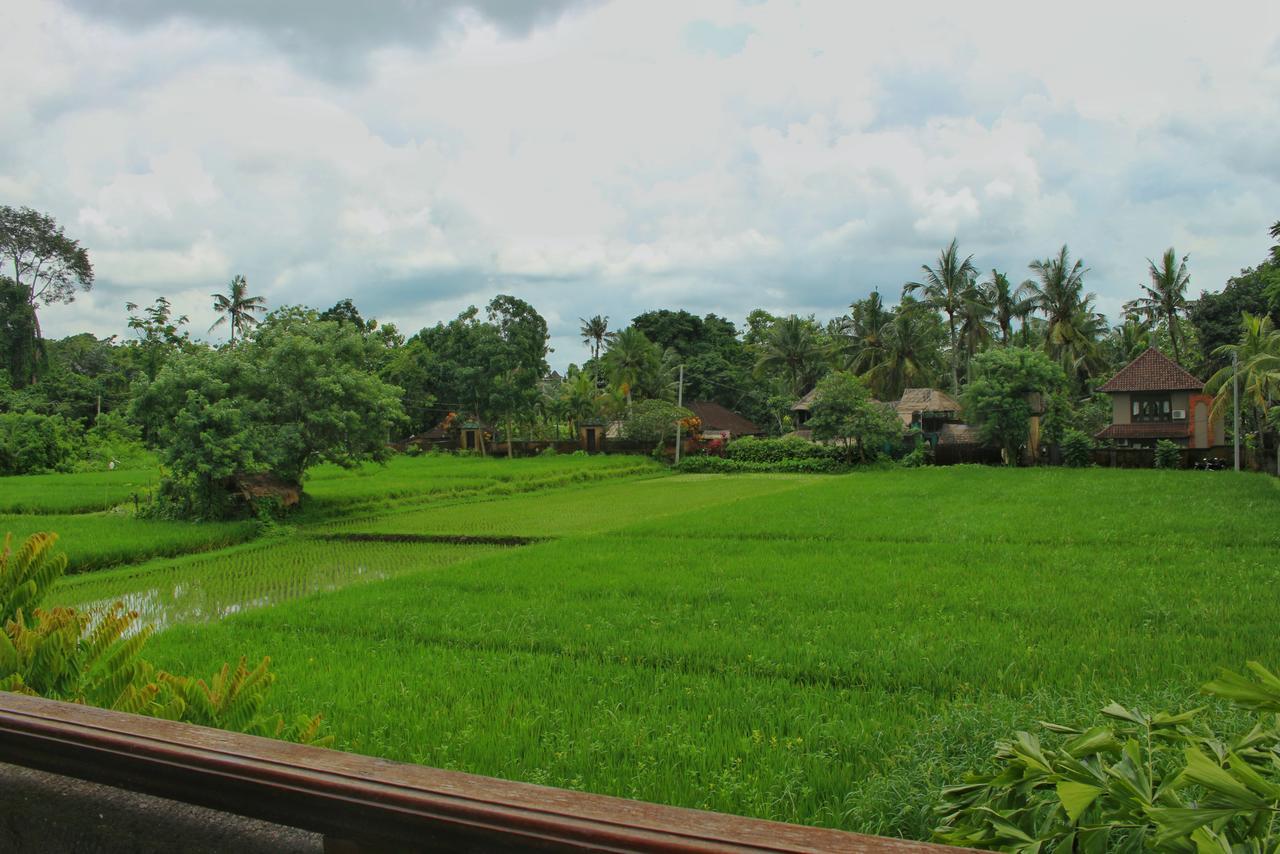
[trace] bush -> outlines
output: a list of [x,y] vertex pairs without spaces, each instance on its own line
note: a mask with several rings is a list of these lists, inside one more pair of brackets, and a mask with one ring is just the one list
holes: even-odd
[[1176,469],[1181,467],[1181,448],[1174,442],[1167,440],[1161,440],[1157,442],[1154,454],[1154,464],[1156,468],[1165,469]]
[[931,447],[925,442],[921,441],[910,452],[906,454],[899,460],[899,464],[903,467],[908,468],[915,468],[922,467],[929,464]]
[[79,427],[59,416],[45,416],[30,412],[0,414],[0,475],[34,474],[70,470],[79,442]]
[[1086,467],[1091,465],[1091,455],[1093,443],[1090,437],[1081,431],[1073,429],[1065,429],[1060,445],[1064,464],[1069,467]]
[[783,459],[773,462],[758,462],[703,455],[695,455],[683,458],[678,468],[683,472],[694,473],[745,473],[749,472],[768,473],[840,473],[848,470],[848,466],[838,459],[826,458],[797,458]]
[[141,430],[118,413],[104,413],[98,416],[93,426],[85,432],[84,451],[75,466],[77,471],[100,471],[112,468],[135,468],[155,463],[155,458],[142,442]]
[[1017,732],[1013,740],[998,743],[993,773],[968,775],[963,784],[943,790],[942,820],[934,838],[949,844],[1005,851],[1128,851],[1217,852],[1274,851],[1273,819],[1280,806],[1280,718],[1280,677],[1251,661],[1252,679],[1227,671],[1201,690],[1258,714],[1251,728],[1235,734],[1219,732],[1203,708],[1179,714],[1157,713],[1151,716],[1113,703],[1101,711],[1108,722],[1085,729],[1042,723],[1051,736],[1048,745],[1031,733]]
[[840,454],[839,449],[831,446],[817,444],[796,436],[765,439],[751,437],[743,437],[730,442],[725,448],[725,457],[731,460],[749,463],[780,463],[787,460],[807,459],[812,460],[838,460]]

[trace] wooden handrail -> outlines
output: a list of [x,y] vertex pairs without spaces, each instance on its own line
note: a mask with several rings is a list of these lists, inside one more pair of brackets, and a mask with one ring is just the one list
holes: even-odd
[[929,844],[806,827],[577,792],[431,768],[27,696],[0,692],[0,761],[325,834],[327,839],[347,841],[350,850],[457,850],[508,849],[694,852],[727,851],[830,851],[914,854],[955,850]]

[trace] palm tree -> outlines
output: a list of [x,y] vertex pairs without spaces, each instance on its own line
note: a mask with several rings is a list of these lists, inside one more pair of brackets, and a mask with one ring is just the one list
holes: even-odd
[[866,299],[857,301],[850,305],[850,315],[843,319],[839,335],[833,349],[836,356],[842,357],[846,368],[857,373],[864,371],[875,359],[883,344],[881,336],[884,326],[893,316],[893,312],[885,307],[878,290],[874,290]]
[[957,336],[956,317],[961,311],[965,296],[977,274],[971,255],[960,261],[958,254],[958,242],[954,237],[949,246],[940,253],[936,269],[922,264],[924,282],[911,282],[904,285],[904,294],[922,290],[924,298],[922,303],[945,314],[947,318],[951,353],[952,389],[954,394],[959,392],[959,349]]
[[1127,313],[1141,314],[1151,323],[1162,321],[1166,324],[1169,331],[1174,361],[1181,363],[1178,333],[1179,316],[1187,307],[1185,293],[1190,282],[1187,266],[1188,256],[1184,255],[1179,263],[1174,249],[1170,247],[1163,253],[1159,266],[1148,258],[1150,285],[1140,285],[1144,295],[1125,304],[1124,309]]
[[1151,343],[1150,330],[1136,315],[1127,315],[1122,324],[1113,328],[1108,337],[1108,343],[1114,354],[1114,362],[1113,367],[1118,368],[1129,363],[1149,347]]
[[656,347],[638,327],[630,326],[613,336],[604,355],[604,366],[611,382],[624,393],[629,413],[631,406],[633,388],[655,370],[655,364],[662,358]]
[[757,376],[770,372],[781,372],[786,379],[793,394],[799,397],[806,389],[824,358],[812,323],[793,314],[785,318],[776,320],[770,327],[761,346],[755,369]]
[[580,318],[581,325],[580,330],[583,343],[591,348],[591,358],[598,359],[604,343],[609,336],[607,316],[597,315],[589,319]]
[[993,309],[994,320],[1000,335],[1001,344],[1008,346],[1013,340],[1013,322],[1016,318],[1022,324],[1033,309],[1030,301],[1023,296],[1022,287],[1013,288],[1006,274],[994,269],[991,272],[991,280],[984,286]]
[[974,355],[991,343],[993,339],[992,333],[994,308],[991,296],[986,289],[972,285],[966,292],[962,301],[960,316],[960,343],[966,367],[966,378],[968,379],[969,365]]
[[247,281],[243,275],[237,274],[231,282],[227,294],[212,294],[214,309],[220,316],[210,328],[210,332],[224,324],[229,324],[230,334],[230,343],[234,344],[238,331],[243,339],[246,328],[254,326],[258,321],[254,314],[266,312],[265,298],[258,296],[249,296],[247,292]]
[[1206,384],[1206,391],[1215,394],[1213,409],[1215,416],[1226,411],[1232,405],[1233,375],[1237,365],[1240,379],[1241,404],[1251,407],[1260,435],[1263,428],[1264,413],[1280,395],[1280,330],[1276,330],[1270,317],[1266,314],[1255,316],[1246,312],[1242,314],[1241,335],[1238,343],[1225,345],[1215,348],[1214,355],[1235,357],[1236,367],[1229,363],[1210,377]]
[[905,388],[929,385],[933,382],[935,361],[937,355],[936,338],[930,335],[919,309],[900,309],[881,329],[882,346],[862,377],[882,401],[900,398]]
[[1101,367],[1095,340],[1106,328],[1105,320],[1094,308],[1095,294],[1083,292],[1083,279],[1088,270],[1080,259],[1071,260],[1068,247],[1064,244],[1055,258],[1033,261],[1029,266],[1040,281],[1028,280],[1021,287],[1034,307],[1046,317],[1045,351],[1060,364],[1068,374],[1083,378]]

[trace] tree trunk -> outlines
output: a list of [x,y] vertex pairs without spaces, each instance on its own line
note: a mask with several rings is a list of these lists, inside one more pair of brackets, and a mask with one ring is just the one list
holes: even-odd
[[955,330],[954,315],[948,311],[948,318],[951,352],[951,361],[953,384],[953,394],[958,394],[958,349]]
[[509,459],[513,459],[513,437],[512,424],[510,415],[509,413],[506,420],[507,432],[507,439],[508,453],[507,455]]

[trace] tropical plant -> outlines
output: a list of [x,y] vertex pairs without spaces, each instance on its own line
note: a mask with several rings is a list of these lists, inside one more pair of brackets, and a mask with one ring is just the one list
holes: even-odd
[[1000,337],[1001,344],[1008,346],[1013,340],[1013,320],[1024,321],[1033,309],[1030,301],[1021,295],[1021,289],[1012,287],[1006,274],[995,269],[991,270],[991,280],[984,285],[988,300],[993,309],[993,318]]
[[580,318],[581,325],[580,330],[583,343],[589,346],[592,359],[598,359],[605,341],[609,338],[608,323],[608,316],[597,315],[589,319]]
[[871,353],[870,362],[862,375],[874,392],[883,400],[893,400],[899,398],[905,388],[931,385],[937,371],[939,339],[935,333],[936,316],[915,304],[903,304],[894,315],[891,321],[882,328],[880,349]]
[[1086,467],[1091,465],[1092,439],[1084,432],[1071,428],[1064,430],[1060,445],[1064,464],[1069,467]]
[[755,370],[757,376],[772,372],[780,374],[784,377],[792,393],[798,397],[811,385],[824,361],[824,355],[814,323],[808,319],[801,318],[793,314],[776,320],[771,324],[760,345]]
[[1162,439],[1157,442],[1154,452],[1154,467],[1161,469],[1176,469],[1181,467],[1181,448],[1175,443],[1169,440]]
[[961,784],[944,789],[936,840],[955,845],[1015,852],[1099,852],[1152,850],[1193,853],[1274,852],[1280,847],[1280,832],[1274,819],[1280,807],[1280,679],[1257,662],[1249,662],[1252,678],[1226,670],[1201,690],[1245,710],[1261,713],[1252,728],[1236,735],[1218,731],[1204,707],[1173,715],[1162,711],[1151,715],[1113,703],[1101,710],[1105,722],[1084,729],[1042,722],[1050,742],[1025,731],[997,744],[994,772],[969,774]]
[[961,304],[960,345],[966,368],[966,376],[968,380],[969,366],[973,356],[989,345],[993,341],[994,315],[995,310],[993,295],[983,288],[973,284],[966,292]]
[[1228,411],[1232,407],[1233,379],[1238,370],[1242,409],[1251,415],[1250,419],[1261,432],[1263,423],[1263,414],[1273,401],[1280,399],[1280,334],[1269,316],[1256,316],[1244,313],[1241,320],[1241,331],[1238,343],[1223,345],[1215,349],[1215,354],[1228,360],[1227,365],[1210,376],[1205,386],[1207,392],[1216,395],[1212,410],[1215,417]]
[[1170,337],[1174,361],[1182,363],[1182,355],[1179,343],[1179,319],[1187,308],[1186,292],[1190,279],[1187,269],[1188,256],[1184,255],[1179,263],[1174,249],[1170,247],[1162,255],[1159,264],[1148,259],[1150,285],[1140,285],[1144,295],[1125,304],[1126,313],[1139,314],[1152,323],[1160,322],[1166,324]]
[[841,357],[846,368],[857,373],[863,373],[878,360],[883,348],[883,334],[885,325],[893,318],[894,313],[885,307],[879,293],[876,289],[867,298],[850,303],[850,316],[843,319],[840,325],[840,336],[836,339],[835,354]]
[[923,264],[924,281],[907,283],[904,287],[904,293],[912,293],[919,290],[923,297],[922,303],[946,316],[949,335],[953,394],[959,392],[959,346],[956,319],[962,312],[963,304],[977,274],[971,255],[961,260],[959,256],[958,241],[954,239],[939,255],[936,268]]
[[210,328],[210,332],[224,324],[229,325],[230,343],[234,345],[238,332],[243,339],[247,329],[257,324],[256,314],[265,312],[265,297],[248,295],[247,281],[243,275],[236,274],[231,281],[227,294],[212,294],[214,311],[220,315]]
[[288,727],[282,718],[263,711],[267,693],[275,678],[266,659],[250,670],[242,658],[235,669],[226,664],[208,681],[159,671],[140,656],[153,629],[137,625],[138,613],[126,611],[120,602],[95,613],[65,607],[43,610],[39,604],[67,567],[66,556],[54,550],[57,534],[39,533],[29,536],[15,552],[7,535],[0,550],[0,690],[92,705],[103,708],[312,743],[328,743],[332,738],[319,738],[320,718],[301,716]]
[[622,392],[626,400],[628,412],[631,408],[634,390],[648,375],[661,370],[662,352],[637,328],[631,325],[615,335],[610,342],[604,356],[604,366],[610,382]]
[[1113,367],[1117,369],[1127,364],[1151,346],[1150,328],[1135,315],[1129,313],[1121,325],[1113,327],[1107,338],[1108,347],[1112,354]]
[[1024,282],[1022,289],[1033,306],[1044,315],[1046,322],[1045,349],[1068,375],[1080,379],[1091,375],[1102,367],[1095,340],[1105,329],[1105,320],[1094,308],[1095,295],[1083,291],[1083,279],[1088,270],[1080,259],[1072,261],[1068,248],[1064,243],[1057,256],[1032,262],[1029,266],[1039,279]]
[[46,416],[31,412],[17,413],[0,413],[0,476],[29,474],[69,470],[83,436],[78,424],[57,416]]
[[858,459],[863,462],[883,449],[895,446],[900,443],[903,430],[901,421],[891,408],[873,398],[864,382],[852,374],[845,372],[831,372],[817,383],[811,419],[807,422],[815,439],[839,441],[843,444],[846,462],[853,462],[855,451]]
[[1060,368],[1043,353],[1026,348],[994,348],[974,358],[974,377],[966,389],[963,401],[966,417],[978,426],[982,439],[1001,446],[1007,464],[1016,465],[1021,451],[1030,439],[1031,397],[1038,394],[1042,399],[1061,388],[1065,379]]

